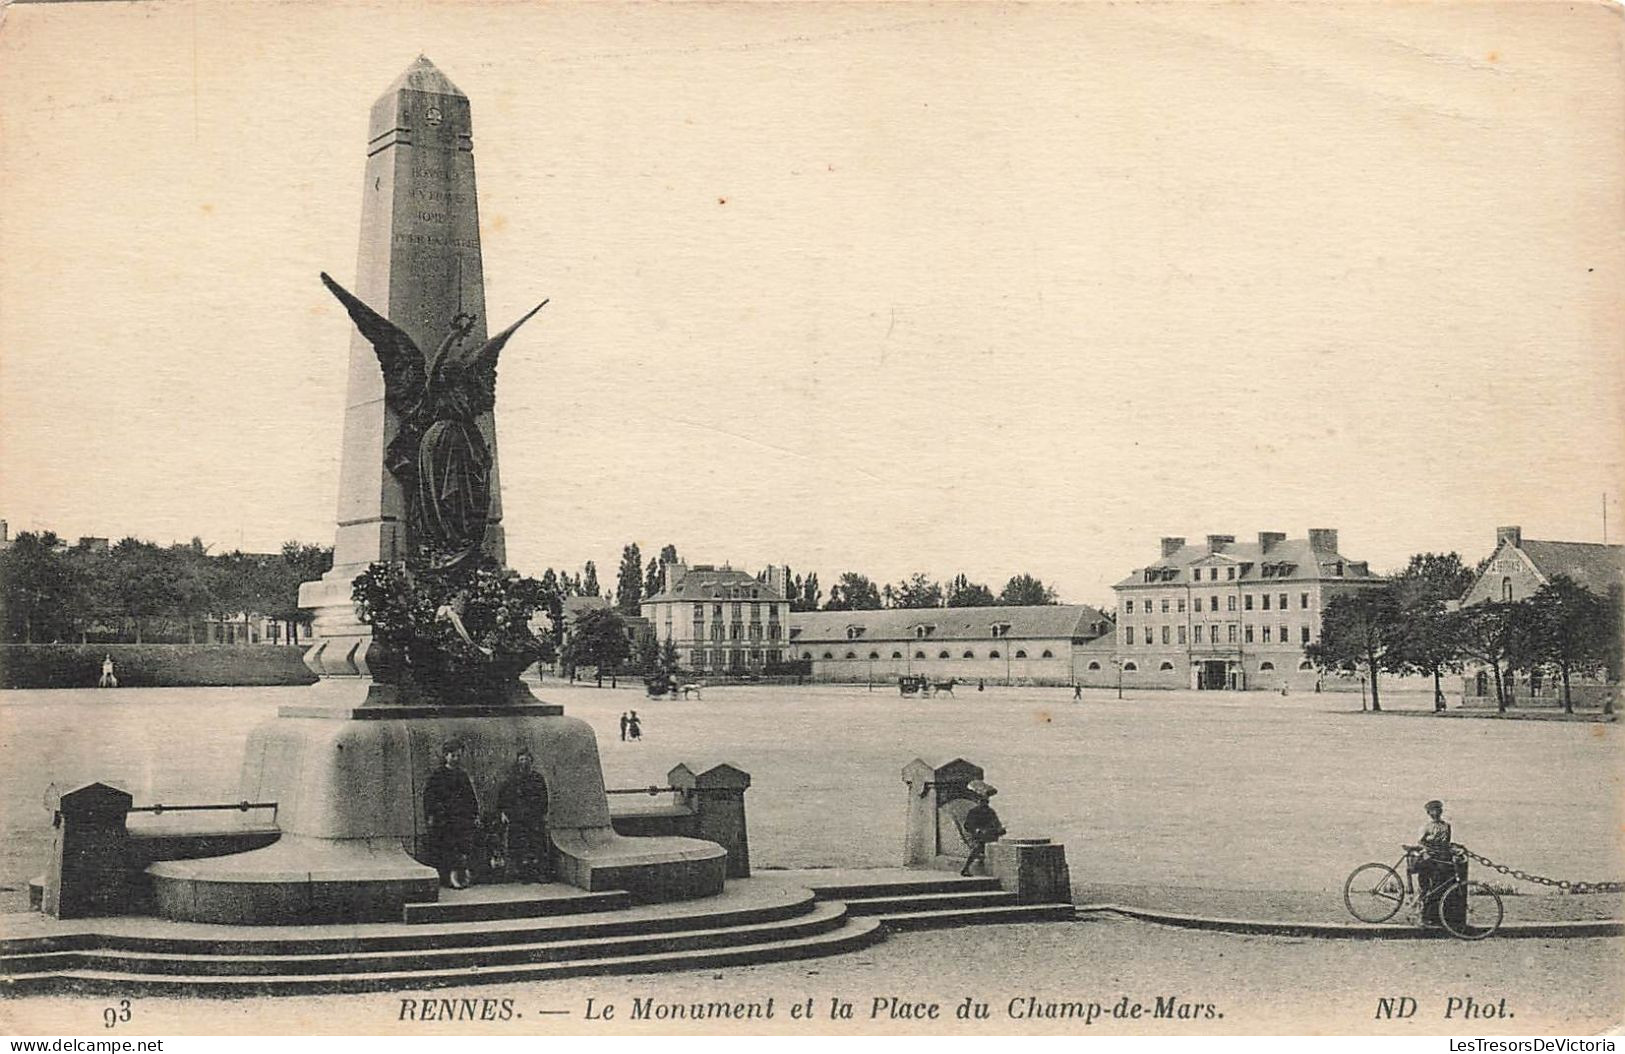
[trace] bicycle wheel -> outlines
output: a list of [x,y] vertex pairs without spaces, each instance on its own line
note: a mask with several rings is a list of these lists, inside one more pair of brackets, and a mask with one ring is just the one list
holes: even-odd
[[1398,913],[1403,905],[1406,893],[1405,882],[1394,869],[1381,863],[1366,863],[1355,869],[1344,883],[1344,898],[1347,909],[1358,920],[1369,923],[1386,922]]
[[1478,940],[1489,937],[1497,931],[1504,917],[1504,906],[1500,897],[1493,889],[1479,882],[1458,880],[1451,883],[1442,891],[1440,905],[1440,918],[1446,930],[1459,939]]

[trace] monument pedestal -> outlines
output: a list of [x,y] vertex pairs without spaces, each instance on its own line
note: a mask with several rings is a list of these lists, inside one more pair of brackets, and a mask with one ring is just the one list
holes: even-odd
[[311,688],[308,701],[280,708],[279,716],[253,729],[248,740],[239,791],[243,800],[276,802],[280,841],[264,848],[227,857],[154,863],[149,868],[159,915],[178,920],[253,925],[320,922],[400,921],[406,904],[438,899],[438,872],[417,860],[427,846],[421,793],[449,741],[462,743],[464,762],[485,816],[493,814],[499,786],[511,775],[520,748],[528,748],[549,792],[549,830],[558,878],[589,890],[623,889],[641,901],[678,900],[721,893],[727,865],[727,851],[715,843],[689,838],[626,838],[613,832],[594,733],[584,721],[563,716],[562,707],[539,702],[517,681],[486,705],[437,706],[421,702],[379,703],[393,693],[375,685],[369,702],[357,703],[355,682],[329,681]]

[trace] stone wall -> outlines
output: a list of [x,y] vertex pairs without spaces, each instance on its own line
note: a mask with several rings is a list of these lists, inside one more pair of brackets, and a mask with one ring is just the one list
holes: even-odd
[[309,685],[318,679],[303,665],[301,648],[275,645],[206,645],[121,644],[53,645],[0,645],[0,688],[94,688],[99,681],[103,659],[111,654],[120,687],[249,686]]

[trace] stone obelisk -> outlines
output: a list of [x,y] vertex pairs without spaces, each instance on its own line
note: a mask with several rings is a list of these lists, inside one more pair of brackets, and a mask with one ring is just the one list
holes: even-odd
[[[445,336],[453,317],[462,312],[476,317],[467,344],[477,348],[487,336],[469,99],[425,57],[420,56],[372,106],[368,138],[359,252],[353,291],[407,332],[421,349],[434,349]],[[403,559],[409,550],[406,501],[399,483],[385,467],[385,452],[399,425],[385,401],[383,380],[372,345],[352,327],[333,570],[300,588],[300,606],[314,612],[316,641],[305,662],[322,676],[366,676],[370,629],[355,618],[350,583],[373,561]],[[505,555],[495,429],[490,413],[478,423],[492,456],[491,494],[484,548],[501,562]]]

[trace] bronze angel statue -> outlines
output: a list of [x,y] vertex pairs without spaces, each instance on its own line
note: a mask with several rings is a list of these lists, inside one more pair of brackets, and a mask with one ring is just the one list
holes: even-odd
[[384,375],[386,404],[397,414],[400,429],[385,453],[385,466],[401,483],[407,499],[409,526],[415,547],[439,567],[459,565],[481,550],[491,501],[492,455],[478,426],[479,416],[493,409],[497,358],[511,336],[546,304],[545,300],[521,319],[475,349],[462,346],[476,319],[461,312],[452,321],[449,333],[432,355],[426,356],[409,335],[322,272],[322,281],[343,305],[361,334],[372,344]]

